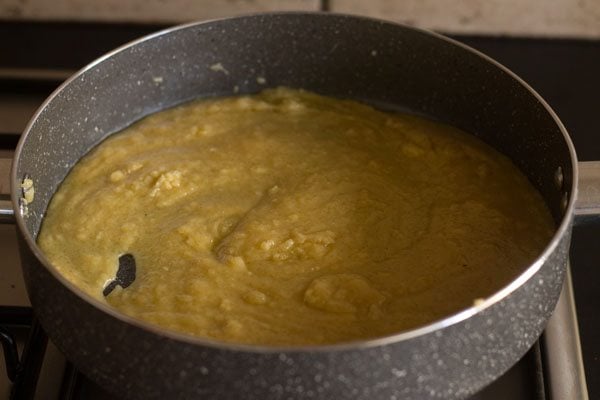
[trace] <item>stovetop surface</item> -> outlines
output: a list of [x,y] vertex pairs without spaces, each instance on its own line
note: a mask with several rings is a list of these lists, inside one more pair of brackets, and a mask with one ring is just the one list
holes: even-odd
[[[0,118],[7,122],[0,126],[0,149],[13,146],[30,115],[46,96],[69,74],[106,52],[130,40],[163,28],[162,26],[148,25],[4,22],[0,21],[0,36],[11,40],[0,40]],[[459,36],[455,38],[489,55],[513,70],[541,94],[555,110],[569,131],[581,160],[600,160],[600,119],[597,115],[600,93],[600,41]],[[596,309],[600,301],[600,224],[574,228],[571,262],[583,354],[590,399],[600,398],[600,316]],[[536,357],[533,349],[525,358],[525,363],[535,363]],[[13,77],[14,72],[25,69],[32,72],[25,77]],[[535,383],[530,382],[525,390],[531,392],[525,396],[535,396]],[[494,399],[489,388],[482,398]],[[521,379],[530,372],[520,373],[516,379]],[[518,398],[514,395],[504,393],[505,398]],[[9,253],[0,244],[0,251]],[[84,391],[84,398],[92,395]],[[22,114],[22,109],[31,110]],[[20,107],[14,107],[15,100]]]

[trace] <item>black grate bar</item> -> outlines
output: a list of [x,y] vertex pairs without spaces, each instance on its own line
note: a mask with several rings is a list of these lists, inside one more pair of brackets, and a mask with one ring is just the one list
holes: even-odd
[[67,362],[60,390],[59,398],[63,400],[73,400],[78,398],[79,387],[80,385],[79,372],[75,368],[71,362]]
[[19,368],[19,357],[18,353],[17,344],[13,334],[6,328],[0,326],[0,341],[1,341],[4,354],[7,375],[10,381],[13,382],[15,381],[18,374]]
[[544,367],[543,363],[541,345],[539,339],[533,347],[532,355],[535,365],[535,391],[536,399],[541,400],[548,400],[546,395],[547,391],[546,384],[544,376]]
[[0,324],[5,327],[28,327],[32,325],[33,317],[33,312],[31,307],[19,306],[0,306]]
[[38,320],[34,320],[31,329],[30,334],[23,353],[18,374],[11,391],[11,400],[33,400],[35,395],[38,380],[45,355],[48,338],[45,333],[37,321]]

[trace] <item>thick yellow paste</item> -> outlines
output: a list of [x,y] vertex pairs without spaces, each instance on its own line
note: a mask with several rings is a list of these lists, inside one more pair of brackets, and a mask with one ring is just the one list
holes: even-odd
[[[448,126],[410,115],[388,114],[355,102],[329,98],[305,92],[280,88],[254,95],[192,102],[148,117],[102,143],[76,165],[51,201],[38,242],[57,269],[84,291],[131,316],[181,332],[230,342],[272,345],[296,345],[330,343],[382,336],[423,325],[470,306],[476,298],[485,298],[509,282],[538,255],[551,236],[554,224],[541,198],[509,160],[471,136]],[[137,263],[137,279],[127,289],[117,288],[104,300],[103,289],[115,276],[120,254],[132,253]]]

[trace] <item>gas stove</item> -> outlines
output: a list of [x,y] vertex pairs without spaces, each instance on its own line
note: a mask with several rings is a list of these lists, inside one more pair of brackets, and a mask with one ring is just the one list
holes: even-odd
[[[568,277],[555,313],[541,338],[520,361],[503,376],[471,399],[545,399],[564,400],[595,398],[600,398],[600,316],[594,311],[600,297],[600,254],[597,250],[600,228],[598,224],[575,228]],[[0,41],[0,202],[7,193],[6,182],[10,159],[20,133],[35,110],[56,86],[79,68],[106,52],[130,40],[164,27],[153,25],[0,22],[0,36],[12,39]],[[532,85],[550,103],[570,131],[581,160],[600,160],[600,123],[594,114],[600,87],[600,41],[561,40],[463,36],[456,39],[481,50],[506,65]],[[29,305],[20,270],[14,226],[0,225],[0,253],[2,260],[0,271],[0,331],[6,363],[0,361],[0,398],[31,399],[115,399],[76,370],[45,335]]]

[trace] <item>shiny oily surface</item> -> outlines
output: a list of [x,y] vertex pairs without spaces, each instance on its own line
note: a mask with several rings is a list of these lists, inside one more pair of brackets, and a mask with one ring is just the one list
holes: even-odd
[[[385,113],[352,101],[336,99],[280,87],[255,95],[197,101],[151,115],[104,141],[73,168],[51,201],[38,240],[47,257],[65,277],[94,297],[131,316],[177,331],[227,342],[269,345],[300,345],[333,343],[384,336],[424,325],[465,308],[505,286],[539,254],[553,233],[553,222],[539,194],[509,160],[470,135],[448,126],[411,115]],[[137,279],[126,289],[118,287],[104,299],[103,288],[115,278],[119,256],[132,253],[137,261]]]

